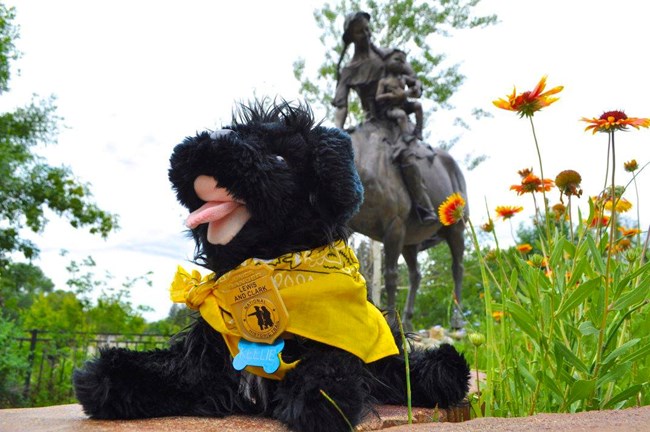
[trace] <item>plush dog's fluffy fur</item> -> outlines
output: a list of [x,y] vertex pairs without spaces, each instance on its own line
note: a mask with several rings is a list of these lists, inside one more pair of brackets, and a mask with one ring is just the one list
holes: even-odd
[[[74,383],[77,397],[90,417],[98,419],[129,419],[162,416],[191,415],[220,417],[238,413],[257,414],[276,418],[297,431],[336,431],[349,429],[344,419],[322,394],[321,389],[334,401],[352,424],[356,424],[378,404],[404,404],[406,400],[405,367],[402,353],[367,364],[346,351],[302,338],[289,339],[281,357],[288,362],[300,358],[299,364],[280,381],[263,378],[235,370],[223,337],[199,316],[190,328],[173,339],[169,349],[141,352],[113,348],[100,351],[100,356],[75,372]],[[350,233],[345,224],[362,202],[363,190],[354,166],[350,139],[343,131],[315,125],[309,108],[303,105],[254,103],[240,109],[228,131],[206,132],[187,138],[174,149],[169,176],[181,204],[193,211],[205,204],[194,187],[197,176],[207,176],[237,200],[245,203],[249,218],[233,238],[223,244],[213,244],[209,241],[207,224],[200,224],[191,230],[196,246],[196,262],[220,276],[252,257],[270,259],[286,253],[311,249],[346,239]],[[449,344],[436,349],[412,348],[409,357],[413,405],[444,408],[462,401],[468,390],[469,370],[466,360]]]

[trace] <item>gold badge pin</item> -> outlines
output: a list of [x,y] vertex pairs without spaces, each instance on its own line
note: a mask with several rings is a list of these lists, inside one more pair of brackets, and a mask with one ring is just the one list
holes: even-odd
[[288,312],[278,290],[275,286],[272,279],[272,269],[267,265],[261,264],[238,270],[229,277],[219,283],[217,289],[219,297],[223,299],[230,310],[235,324],[242,337],[248,341],[271,344],[284,331],[288,324]]

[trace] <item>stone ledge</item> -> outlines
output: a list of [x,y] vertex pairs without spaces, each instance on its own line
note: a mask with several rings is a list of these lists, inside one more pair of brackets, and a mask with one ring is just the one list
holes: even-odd
[[[267,419],[254,417],[236,416],[223,419],[188,417],[179,417],[129,421],[97,421],[87,419],[83,413],[80,406],[76,404],[41,408],[13,409],[0,410],[0,431],[5,432],[161,432],[258,432],[287,432],[286,428],[277,422]],[[574,414],[540,414],[528,417],[516,418],[481,418],[458,423],[432,423],[406,424],[406,411],[404,407],[382,406],[377,409],[382,420],[373,425],[370,418],[361,425],[359,430],[377,430],[376,425],[388,432],[434,431],[439,432],[546,432],[551,431],[574,432],[626,432],[631,431],[650,432],[650,406],[620,410],[586,412]],[[425,410],[417,408],[414,412],[415,420],[427,421],[442,420],[434,410]],[[396,422],[404,423],[399,426]]]
[[544,413],[527,417],[511,418],[479,418],[460,423],[436,423],[405,425],[388,428],[383,432],[423,432],[427,431],[444,432],[650,432],[650,406],[645,406],[618,410],[589,411],[572,414]]
[[[232,416],[225,418],[175,417],[125,421],[119,420],[114,421],[92,420],[87,418],[78,404],[37,408],[11,409],[0,410],[0,430],[4,432],[125,432],[164,432],[168,431],[199,432],[288,432],[287,428],[279,422],[267,418],[248,416]],[[357,427],[357,431],[371,431],[389,428],[400,425],[407,425],[407,407],[383,405],[377,407],[377,415],[372,414]],[[467,406],[445,410],[413,408],[413,423],[419,423],[442,421],[460,421],[469,419],[469,410]]]

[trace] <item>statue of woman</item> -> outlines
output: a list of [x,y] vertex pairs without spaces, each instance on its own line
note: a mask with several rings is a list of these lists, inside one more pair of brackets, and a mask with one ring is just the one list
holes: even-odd
[[[339,128],[343,128],[348,114],[348,100],[350,89],[354,90],[360,99],[366,122],[385,117],[385,110],[379,109],[376,98],[379,81],[385,76],[385,59],[390,51],[376,47],[371,41],[371,35],[369,27],[370,15],[365,12],[355,12],[346,16],[344,23],[343,41],[344,45],[337,67],[337,84],[335,96],[332,103],[336,108],[335,119],[335,125]],[[417,157],[412,146],[418,145],[416,140],[406,142],[401,138],[392,143],[394,156],[393,161],[399,168],[406,187],[413,202],[415,211],[421,223],[427,225],[438,222],[437,216],[423,184],[421,174],[416,162]],[[352,59],[341,69],[341,63],[350,44],[354,44],[354,53]],[[412,68],[406,62],[404,73],[413,76]]]
[[[355,12],[345,17],[343,38],[344,46],[337,67],[337,86],[335,96],[332,103],[336,108],[335,123],[338,128],[343,128],[348,112],[348,98],[350,89],[354,89],[360,98],[363,110],[367,121],[377,116],[375,105],[375,98],[378,81],[384,76],[384,50],[377,47],[371,42],[371,35],[369,27],[370,15],[365,12]],[[350,44],[354,44],[354,53],[350,62],[341,69],[341,63]]]

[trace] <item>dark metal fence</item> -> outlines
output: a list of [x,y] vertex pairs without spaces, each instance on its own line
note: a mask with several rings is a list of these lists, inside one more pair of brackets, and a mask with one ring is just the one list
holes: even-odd
[[141,334],[110,334],[77,332],[69,333],[50,332],[41,330],[32,330],[19,337],[15,338],[20,353],[27,360],[27,364],[22,391],[22,396],[27,406],[39,406],[64,403],[70,403],[75,401],[71,379],[73,370],[98,353],[100,348],[109,347],[121,347],[133,350],[146,350],[158,348],[165,348],[168,344],[169,336],[163,335]]

